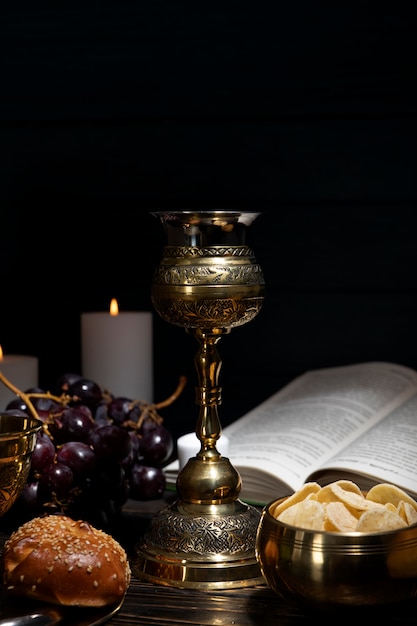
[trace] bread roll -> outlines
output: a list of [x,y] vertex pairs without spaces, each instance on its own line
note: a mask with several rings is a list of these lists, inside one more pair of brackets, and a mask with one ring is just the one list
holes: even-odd
[[3,581],[9,593],[51,603],[69,606],[92,607],[106,606],[119,602],[125,594],[129,585],[131,573],[127,556],[123,548],[113,537],[83,521],[76,521],[64,515],[47,515],[32,519],[18,528],[5,543],[2,558],[2,567]]

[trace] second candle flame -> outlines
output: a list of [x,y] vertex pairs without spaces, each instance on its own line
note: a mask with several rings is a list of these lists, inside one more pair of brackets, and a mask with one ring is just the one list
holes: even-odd
[[115,316],[117,316],[119,313],[118,303],[116,299],[114,297],[111,301],[110,306],[110,315]]

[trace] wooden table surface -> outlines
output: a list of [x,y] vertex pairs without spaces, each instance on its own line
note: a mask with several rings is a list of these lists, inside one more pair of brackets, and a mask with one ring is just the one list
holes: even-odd
[[[158,626],[174,625],[189,626],[265,626],[310,624],[313,617],[312,613],[294,605],[264,585],[230,590],[212,591],[181,589],[144,582],[133,576],[123,605],[119,612],[106,622],[109,626],[130,626],[137,625]],[[130,556],[134,555],[135,546],[153,515],[172,498],[172,494],[167,494],[166,499],[143,503],[132,503],[122,517],[119,529],[115,535],[125,548]],[[390,608],[360,610],[359,615],[362,621],[369,617],[370,621],[380,619],[393,625],[415,625],[417,617],[417,602],[407,605],[397,605]],[[345,617],[349,610],[344,608],[337,613],[319,614],[321,624],[335,624],[335,620]],[[7,535],[0,527],[0,540],[4,541]],[[352,613],[352,619],[358,619],[358,610]]]

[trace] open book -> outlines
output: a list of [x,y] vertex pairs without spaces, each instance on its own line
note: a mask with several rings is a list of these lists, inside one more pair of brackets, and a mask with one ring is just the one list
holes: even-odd
[[[322,485],[343,478],[352,480],[365,490],[380,482],[392,482],[417,498],[417,371],[398,364],[386,362],[367,362],[349,365],[308,371],[295,379],[248,413],[222,430],[229,438],[229,458],[242,477],[241,499],[249,503],[261,505],[297,490],[304,482],[315,481]],[[165,468],[167,486],[175,484],[178,471],[178,462],[174,461]]]

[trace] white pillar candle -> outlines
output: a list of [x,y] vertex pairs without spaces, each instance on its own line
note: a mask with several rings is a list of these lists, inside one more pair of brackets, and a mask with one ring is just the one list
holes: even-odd
[[[196,456],[202,446],[195,432],[192,433],[189,433],[182,436],[177,440],[177,450],[179,465],[179,471],[183,468],[190,458]],[[217,451],[223,456],[227,457],[229,453],[229,440],[227,436],[221,435],[216,444]]]
[[151,312],[118,312],[118,306],[116,301],[116,312],[111,313],[101,312],[85,313],[81,314],[82,376],[96,382],[115,396],[124,397],[134,400],[142,400],[146,402],[153,402],[153,325]]
[[[21,355],[3,355],[0,348],[0,371],[15,387],[24,392],[29,389],[38,386],[38,360],[35,356]],[[0,410],[4,410],[9,402],[17,398],[16,394],[9,390],[7,386],[0,380]]]

